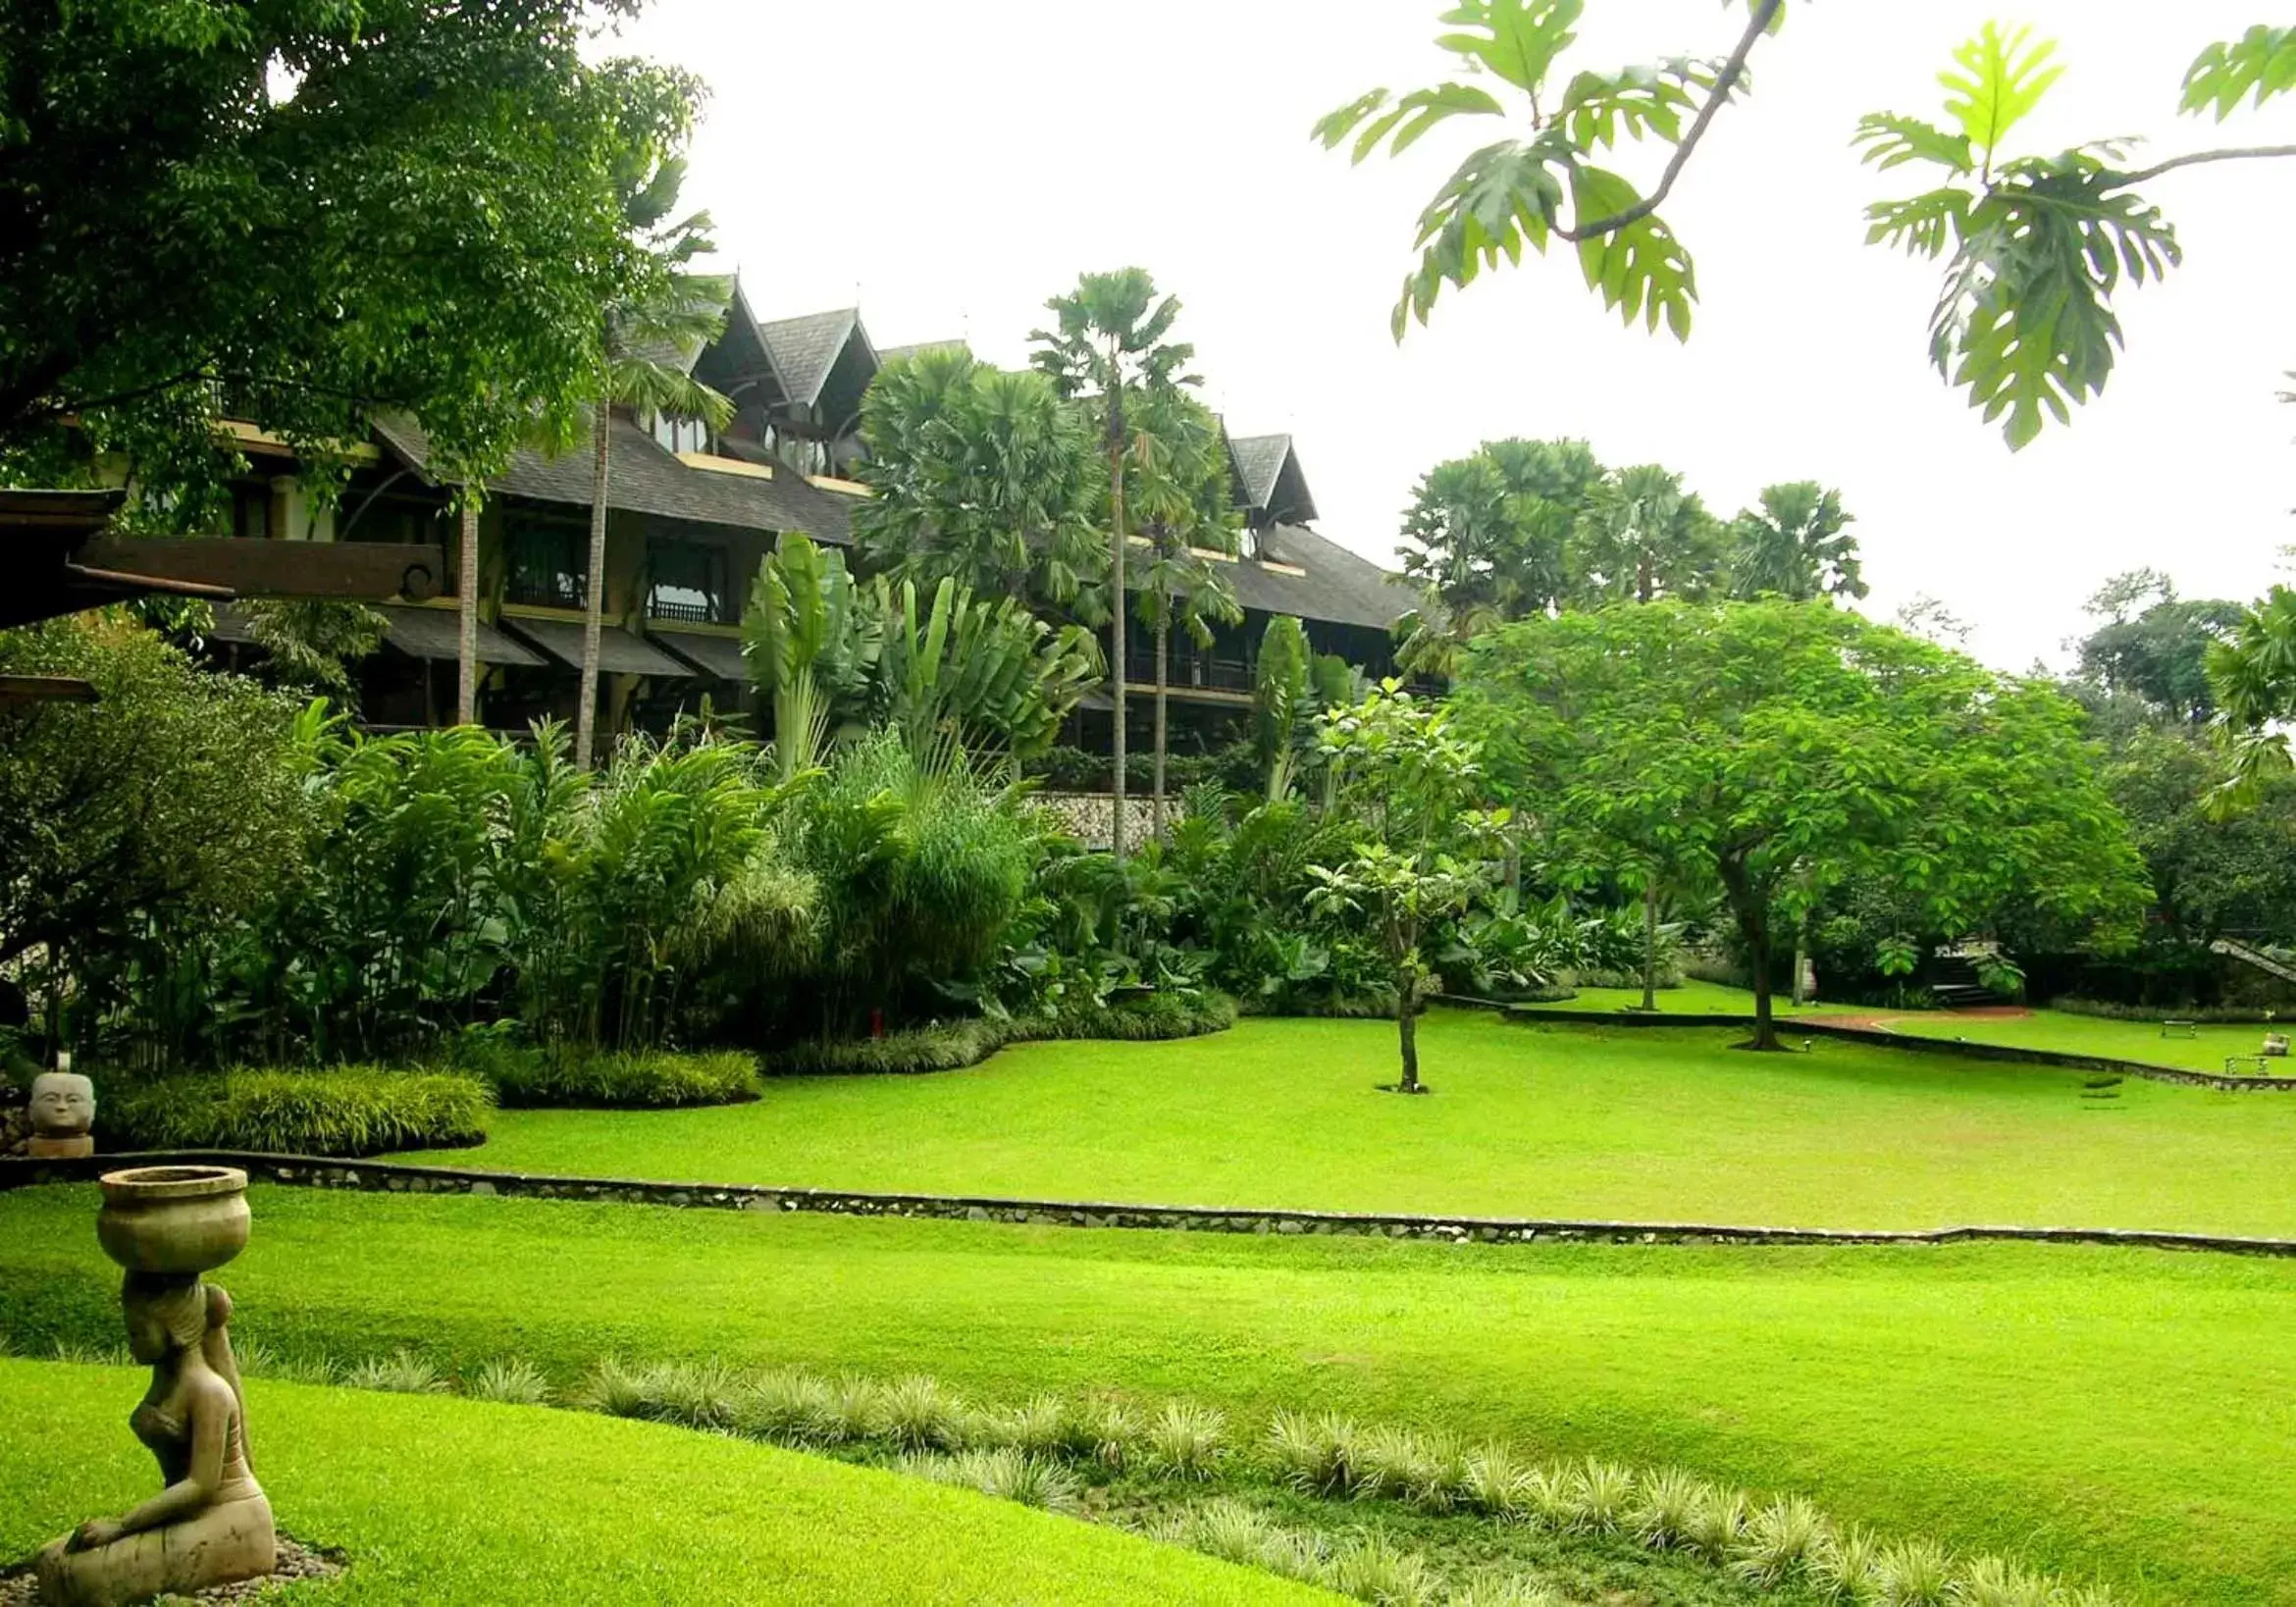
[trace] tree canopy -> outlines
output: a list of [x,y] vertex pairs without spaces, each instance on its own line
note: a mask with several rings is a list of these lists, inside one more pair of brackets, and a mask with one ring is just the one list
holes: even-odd
[[296,441],[323,465],[326,443],[355,439],[369,410],[392,408],[418,416],[444,459],[479,475],[496,471],[539,415],[568,421],[597,374],[600,308],[642,295],[659,269],[626,232],[617,176],[657,165],[685,139],[698,85],[683,74],[627,59],[585,60],[596,26],[633,13],[637,0],[533,0],[478,8],[443,0],[281,0],[260,7],[204,0],[92,0],[68,6],[12,6],[0,16],[0,473],[54,481],[65,477],[78,443],[128,454],[138,484],[183,527],[198,523],[227,469],[212,424],[222,410]]
[[1700,605],[1666,601],[1518,622],[1475,643],[1466,656],[1458,698],[1461,730],[1483,742],[1485,769],[1496,797],[1535,823],[1554,863],[1590,876],[1638,863],[1723,895],[1752,964],[1760,1044],[1774,1046],[1768,997],[1775,941],[1828,889],[1854,875],[1874,875],[1901,889],[1934,930],[1975,935],[2011,899],[2090,930],[2100,943],[2124,939],[2146,900],[2141,870],[2124,824],[2102,790],[2078,706],[2045,684],[2000,680],[1964,657],[1824,604],[1772,601]]
[[[1786,0],[1744,0],[1745,24],[1725,57],[1689,56],[1615,70],[1565,64],[1587,0],[1458,0],[1435,41],[1465,77],[1400,94],[1375,88],[1330,113],[1312,130],[1328,149],[1347,143],[1357,164],[1384,146],[1397,157],[1450,119],[1494,120],[1506,130],[1467,155],[1419,215],[1415,246],[1421,254],[1391,318],[1399,341],[1413,319],[1425,324],[1441,291],[1561,240],[1575,246],[1586,282],[1622,319],[1689,338],[1697,289],[1694,257],[1659,212],[1718,113],[1751,89],[1748,64],[1758,43],[1785,24]],[[2119,288],[2160,279],[2182,258],[2174,228],[2138,187],[2200,162],[2296,156],[2296,145],[2201,149],[2132,169],[2130,140],[2102,138],[2052,155],[2022,153],[2010,136],[2061,77],[2052,42],[1988,23],[1938,77],[1947,93],[1941,123],[1884,111],[1860,119],[1854,140],[1878,172],[1920,163],[1934,187],[1867,207],[1868,239],[1947,264],[1928,340],[1932,364],[2018,447],[2105,388],[2123,337],[2113,300]],[[2184,74],[2180,111],[2218,120],[2296,88],[2296,28],[2260,26],[2201,50]],[[1629,138],[1664,149],[1664,167],[1647,191],[1610,166]]]

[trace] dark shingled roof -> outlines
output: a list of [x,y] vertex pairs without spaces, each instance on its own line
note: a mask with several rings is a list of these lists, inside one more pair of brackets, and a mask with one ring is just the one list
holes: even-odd
[[[651,434],[618,417],[613,420],[607,501],[612,508],[697,523],[774,533],[800,530],[818,541],[849,545],[851,538],[846,499],[811,486],[793,471],[779,468],[772,478],[695,468],[663,449]],[[587,508],[591,495],[591,459],[584,449],[549,458],[533,451],[519,451],[508,472],[492,483],[495,492]],[[408,420],[378,421],[377,430],[388,444],[417,469],[428,471],[428,438]]]
[[1305,576],[1290,575],[1246,558],[1227,571],[1239,603],[1249,609],[1387,631],[1400,616],[1418,606],[1421,598],[1402,578],[1301,526],[1279,525],[1262,534],[1259,552],[1269,560],[1306,570]]
[[[660,650],[653,644],[614,625],[605,625],[600,632],[599,667],[604,672],[673,679],[690,678],[692,671],[686,663]],[[580,621],[508,616],[502,622],[509,633],[531,644],[568,667],[579,668],[583,657],[585,627]]]
[[859,324],[859,309],[847,308],[759,324],[757,328],[769,353],[787,401],[809,406],[817,401],[835,364]]
[[878,348],[877,353],[881,365],[930,352],[952,351],[957,352],[969,352],[969,342],[962,337],[915,342]]

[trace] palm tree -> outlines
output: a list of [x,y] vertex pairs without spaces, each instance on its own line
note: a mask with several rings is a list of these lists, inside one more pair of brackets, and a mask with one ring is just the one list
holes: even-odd
[[1243,616],[1230,586],[1205,553],[1233,553],[1241,519],[1232,506],[1228,451],[1220,421],[1202,403],[1174,389],[1146,394],[1135,410],[1137,499],[1150,543],[1149,563],[1134,602],[1154,641],[1154,770],[1151,814],[1151,838],[1163,841],[1167,799],[1169,649],[1173,626],[1177,622],[1202,648],[1212,646],[1215,624],[1239,624]]
[[598,387],[592,402],[593,473],[589,561],[585,581],[585,618],[574,763],[585,772],[593,765],[607,531],[607,502],[612,413],[625,406],[642,417],[656,414],[701,420],[712,429],[722,428],[732,414],[729,400],[690,377],[690,358],[721,330],[733,287],[730,278],[692,273],[685,265],[711,248],[706,212],[665,224],[685,176],[682,158],[660,162],[650,181],[624,194],[624,213],[631,234],[660,270],[646,292],[606,308],[602,317]]
[[1617,471],[1596,487],[1576,531],[1579,559],[1578,591],[1593,599],[1649,602],[1659,596],[1696,596],[1705,593],[1716,566],[1718,525],[1696,494],[1684,492],[1681,476],[1652,464]]
[[1821,596],[1863,598],[1869,591],[1862,579],[1856,540],[1846,528],[1855,520],[1844,511],[1839,492],[1807,481],[1767,487],[1759,494],[1760,511],[1744,510],[1731,525],[1730,589],[1732,597],[1748,600],[1767,595],[1806,601]]
[[478,662],[477,656],[479,565],[479,509],[476,486],[464,485],[459,509],[457,606],[458,610],[458,683],[457,725],[476,724]]
[[856,507],[853,520],[856,540],[873,571],[930,588],[949,577],[985,594],[1029,592],[1051,608],[1070,609],[1102,563],[1091,507],[1097,452],[1090,426],[1044,374],[999,370],[961,350],[929,349],[890,363],[871,385],[862,407],[861,434],[868,451],[859,474],[878,493]]
[[1112,642],[1110,659],[1114,799],[1112,848],[1117,859],[1124,857],[1126,768],[1125,658],[1126,459],[1134,444],[1127,417],[1127,396],[1200,383],[1181,369],[1194,357],[1191,344],[1165,341],[1181,306],[1176,297],[1158,298],[1153,280],[1144,269],[1128,268],[1109,273],[1082,275],[1074,291],[1051,298],[1046,306],[1056,314],[1058,331],[1032,331],[1032,366],[1051,377],[1066,396],[1097,396],[1103,415],[1103,442],[1109,469],[1111,554],[1109,594]]

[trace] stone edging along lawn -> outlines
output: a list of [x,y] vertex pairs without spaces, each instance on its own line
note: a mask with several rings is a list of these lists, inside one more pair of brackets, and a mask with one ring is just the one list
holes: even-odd
[[[2296,1092],[2296,1077],[2226,1075],[2106,1057],[1892,1032],[1819,1017],[1777,1017],[1777,1030],[1783,1035],[1812,1036],[1968,1059],[2046,1065],[2058,1068],[2109,1072],[2158,1081],[2238,1092]],[[1607,1025],[1637,1028],[1700,1027],[1751,1028],[1753,1016],[1720,1012],[1658,1013],[1583,1011],[1443,995],[1441,1003],[1501,1012],[1508,1020],[1577,1026]]]
[[32,1185],[87,1181],[125,1166],[231,1166],[260,1180],[292,1186],[396,1193],[519,1197],[704,1209],[980,1221],[1019,1225],[1368,1237],[1458,1244],[1588,1243],[1712,1246],[1940,1245],[1983,1241],[2056,1243],[2296,1257],[2296,1240],[2152,1230],[1970,1225],[1922,1230],[1856,1230],[1695,1223],[1494,1218],[1127,1204],[556,1176],[319,1157],[218,1151],[168,1151],[101,1155],[76,1160],[0,1159],[0,1192]]

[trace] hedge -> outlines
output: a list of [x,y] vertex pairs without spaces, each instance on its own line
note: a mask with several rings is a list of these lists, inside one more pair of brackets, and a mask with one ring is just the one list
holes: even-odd
[[485,1084],[467,1075],[357,1065],[323,1069],[242,1069],[164,1078],[107,1096],[101,1115],[101,1131],[108,1147],[151,1149],[218,1149],[353,1158],[408,1149],[468,1146],[483,1142],[495,1102]]
[[751,1053],[734,1051],[681,1053],[662,1050],[624,1053],[520,1050],[489,1054],[483,1070],[504,1108],[657,1109],[727,1104],[756,1096],[758,1063]]
[[837,1042],[808,1041],[774,1053],[768,1058],[767,1070],[775,1076],[889,1074],[917,1074],[958,1069],[976,1064],[1012,1041],[1095,1040],[1154,1041],[1200,1035],[1232,1027],[1237,1015],[1236,1002],[1223,994],[1207,993],[1191,997],[1162,994],[1123,1004],[1087,1007],[1051,1015],[1002,1021],[974,1018],[893,1032],[878,1038]]

